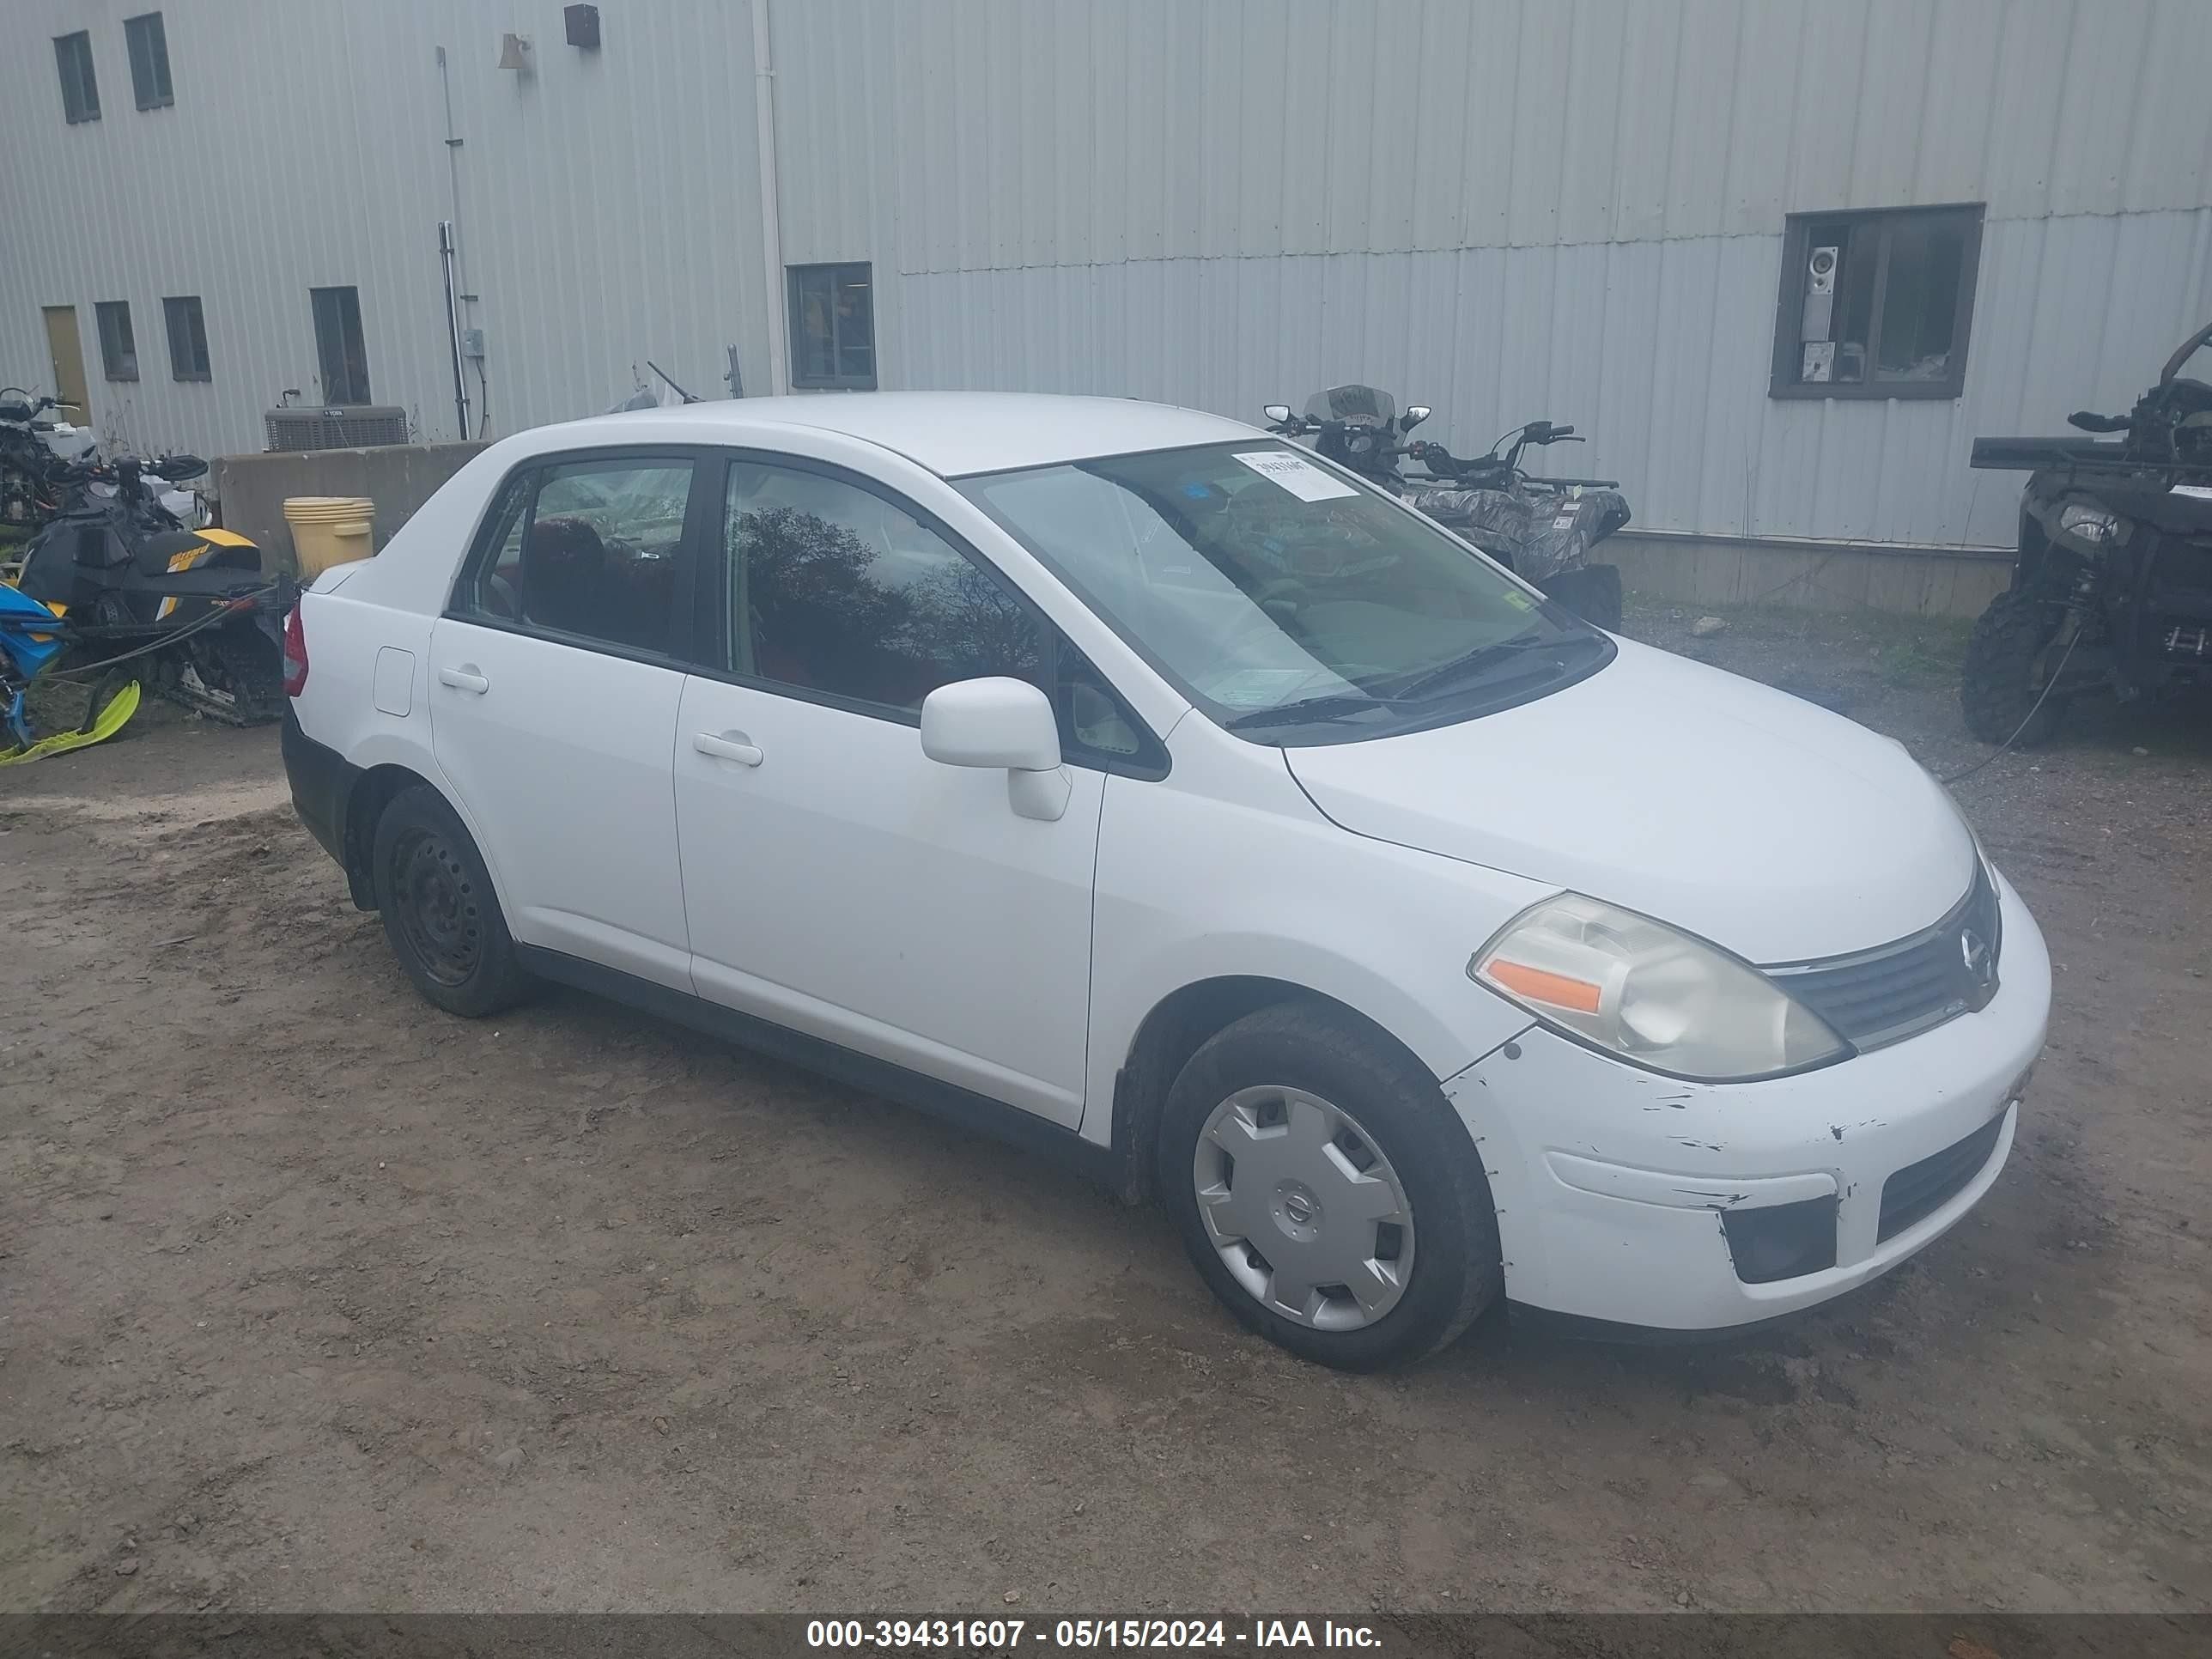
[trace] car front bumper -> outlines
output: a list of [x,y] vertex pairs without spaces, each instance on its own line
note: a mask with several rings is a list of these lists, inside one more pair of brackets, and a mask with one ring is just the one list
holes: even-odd
[[[2003,927],[2000,991],[1987,1006],[1905,1041],[1821,1069],[1752,1084],[1702,1085],[1645,1073],[1538,1027],[1455,1076],[1443,1085],[1482,1154],[1498,1210],[1508,1296],[1517,1304],[1648,1331],[1715,1331],[1760,1322],[1830,1299],[1876,1278],[1947,1231],[1991,1188],[2008,1158],[2017,1126],[2019,1094],[2044,1041],[2051,988],[2048,951],[2017,893],[1999,877]],[[1832,1226],[1833,1243],[1793,1265],[1790,1251]]]

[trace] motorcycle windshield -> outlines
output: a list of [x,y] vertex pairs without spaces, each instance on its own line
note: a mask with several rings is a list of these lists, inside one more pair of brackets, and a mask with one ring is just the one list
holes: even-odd
[[1304,413],[1310,418],[1324,421],[1348,421],[1362,424],[1387,425],[1395,418],[1396,408],[1391,393],[1364,385],[1347,384],[1317,392],[1310,398]]

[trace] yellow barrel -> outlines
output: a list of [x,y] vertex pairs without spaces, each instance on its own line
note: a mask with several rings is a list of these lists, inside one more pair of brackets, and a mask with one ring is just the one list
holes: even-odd
[[295,550],[298,580],[309,582],[329,566],[372,557],[374,501],[368,497],[302,496],[285,498],[282,508],[291,531]]

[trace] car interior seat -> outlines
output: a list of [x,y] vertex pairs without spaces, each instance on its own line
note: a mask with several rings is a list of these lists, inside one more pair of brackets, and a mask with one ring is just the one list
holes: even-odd
[[558,517],[536,521],[526,537],[520,561],[523,617],[526,621],[562,631],[588,634],[604,632],[606,553],[597,530],[580,518]]

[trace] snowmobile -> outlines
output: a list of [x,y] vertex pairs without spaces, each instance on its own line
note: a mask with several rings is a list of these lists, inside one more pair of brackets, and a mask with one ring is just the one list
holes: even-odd
[[[1570,611],[1605,629],[1621,626],[1622,600],[1618,567],[1589,562],[1589,550],[1629,522],[1630,512],[1615,480],[1533,477],[1518,465],[1526,448],[1577,441],[1572,428],[1540,420],[1510,430],[1485,456],[1462,461],[1437,442],[1405,441],[1431,412],[1426,405],[1410,405],[1401,417],[1391,394],[1373,387],[1350,383],[1315,394],[1300,416],[1281,404],[1266,407],[1270,432],[1314,439],[1316,453],[1368,477],[1476,545]],[[1398,467],[1401,457],[1419,462],[1429,476],[1407,477]]]
[[2068,422],[2082,432],[2117,438],[1977,437],[1969,460],[1974,469],[2028,471],[2011,581],[1977,621],[1966,654],[1960,697],[1966,725],[1989,743],[2028,746],[2048,740],[2075,697],[2107,691],[2122,702],[2212,684],[2212,323],[2184,341],[2128,415],[2071,414]]
[[16,764],[104,741],[118,732],[137,710],[142,691],[137,681],[120,665],[114,665],[91,691],[82,721],[76,726],[35,736],[27,700],[32,684],[52,667],[72,643],[69,624],[48,607],[10,586],[0,583],[0,766]]
[[282,714],[282,625],[296,592],[289,579],[265,572],[258,548],[245,537],[217,528],[187,528],[176,510],[181,484],[207,471],[198,458],[176,454],[145,465],[129,458],[105,466],[77,463],[61,469],[67,495],[56,517],[31,539],[17,586],[67,623],[73,660],[137,662],[150,690],[210,717],[240,726],[277,719]]

